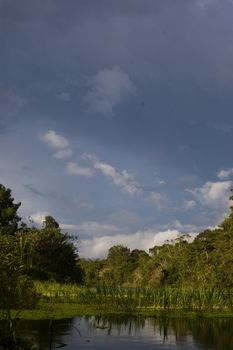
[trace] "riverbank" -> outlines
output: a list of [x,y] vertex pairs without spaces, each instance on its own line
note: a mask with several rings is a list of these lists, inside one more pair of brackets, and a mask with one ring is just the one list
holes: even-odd
[[160,309],[152,308],[138,308],[133,311],[129,311],[119,310],[109,307],[109,308],[97,306],[74,303],[54,303],[40,302],[36,309],[28,310],[23,310],[19,312],[18,310],[12,310],[12,318],[16,317],[22,319],[29,320],[52,319],[60,319],[69,318],[77,316],[88,316],[111,315],[132,315],[139,316],[139,315],[151,317],[162,318],[185,318],[189,319],[202,318],[233,318],[233,311],[211,310],[199,310],[193,311],[173,309],[169,310]]
[[28,310],[12,311],[13,317],[18,317],[24,319],[55,319],[68,318],[76,316],[87,316],[104,315],[121,314],[138,315],[158,317],[181,318],[233,317],[233,289],[183,288],[173,288],[169,287],[149,288],[128,288],[112,287],[90,288],[82,287],[75,284],[61,284],[54,282],[43,282],[37,281],[35,284],[36,292],[39,297],[39,301],[33,309]]

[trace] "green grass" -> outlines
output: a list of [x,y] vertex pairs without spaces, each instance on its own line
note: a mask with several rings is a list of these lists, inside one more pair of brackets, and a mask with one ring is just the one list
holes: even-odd
[[114,288],[110,287],[94,288],[87,288],[72,284],[61,284],[53,282],[35,282],[36,291],[40,294],[40,301],[36,309],[30,310],[23,310],[20,314],[20,318],[32,319],[53,318],[63,318],[81,315],[93,315],[119,313],[141,314],[151,316],[164,316],[168,315],[171,317],[205,317],[228,316],[233,317],[233,290],[222,289],[180,288],[163,287],[157,288]]
[[159,309],[150,308],[138,309],[132,312],[128,312],[123,310],[118,310],[111,308],[107,309],[105,308],[101,310],[99,307],[84,305],[80,304],[60,303],[47,303],[40,303],[36,309],[30,310],[22,310],[19,314],[17,310],[12,310],[12,317],[16,316],[21,319],[33,320],[46,319],[58,319],[69,318],[77,316],[95,316],[118,315],[116,314],[123,315],[129,314],[130,315],[135,315],[150,316],[158,318],[186,318],[190,319],[199,318],[220,318],[233,317],[233,312],[224,311],[209,311],[205,312],[178,310],[170,310],[168,311]]
[[101,305],[101,308],[110,306],[116,309],[128,311],[132,311],[138,308],[146,308],[150,307],[167,310],[172,309],[195,310],[224,310],[233,311],[233,289],[193,288],[174,288],[170,287],[148,288],[115,288],[111,287],[91,288],[80,287],[73,284],[62,284],[50,282],[36,282],[35,285],[37,291],[41,296],[43,300],[52,300],[57,303],[78,303],[88,305]]

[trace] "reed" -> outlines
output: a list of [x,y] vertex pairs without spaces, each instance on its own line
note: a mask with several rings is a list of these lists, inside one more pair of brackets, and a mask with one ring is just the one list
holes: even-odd
[[92,305],[102,310],[108,309],[125,311],[130,312],[149,308],[167,310],[185,310],[189,311],[200,310],[210,310],[233,311],[233,289],[193,288],[176,288],[170,287],[148,288],[134,288],[112,287],[91,288],[81,287],[74,284],[61,284],[53,282],[35,282],[37,292],[38,292],[43,300],[52,301],[56,303],[74,303]]

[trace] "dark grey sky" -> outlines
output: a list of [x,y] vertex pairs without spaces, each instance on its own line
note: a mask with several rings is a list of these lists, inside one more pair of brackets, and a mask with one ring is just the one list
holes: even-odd
[[233,172],[231,155],[233,124],[232,118],[233,100],[233,0],[157,0],[124,0],[26,1],[0,0],[0,108],[0,182],[12,188],[16,198],[23,201],[21,212],[24,217],[32,216],[37,223],[47,213],[53,215],[65,229],[77,232],[82,241],[81,254],[100,257],[110,245],[119,241],[132,246],[147,248],[174,236],[179,232],[196,232],[205,227],[216,225],[227,211],[229,191]]

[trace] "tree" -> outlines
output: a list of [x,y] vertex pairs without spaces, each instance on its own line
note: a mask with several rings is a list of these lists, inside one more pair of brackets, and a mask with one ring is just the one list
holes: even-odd
[[[54,279],[61,282],[64,281],[70,281],[81,282],[82,278],[82,272],[77,249],[70,236],[66,233],[62,233],[56,220],[49,215],[45,220],[44,228],[40,230],[34,230],[34,233],[30,235],[29,239],[31,240],[32,247],[30,255],[32,258],[30,274],[33,278],[46,279]],[[27,249],[30,249],[30,243],[29,243]]]
[[18,227],[18,223],[20,222],[21,218],[17,215],[17,211],[21,204],[22,203],[14,203],[14,198],[11,197],[11,191],[10,189],[5,187],[4,185],[0,184],[0,233],[3,234],[9,234],[14,235]]
[[83,271],[83,281],[84,285],[90,287],[96,286],[100,286],[104,283],[103,282],[101,278],[101,270],[103,269],[104,265],[104,260],[97,259],[93,260],[89,259],[81,259],[81,264]]
[[45,229],[57,229],[59,228],[59,224],[58,223],[52,216],[45,216],[45,219],[43,223]]
[[[0,235],[0,302],[1,318],[3,322],[0,323],[0,348],[13,349],[13,343],[15,340],[15,326],[11,314],[11,309],[17,309],[19,313],[22,309],[35,307],[38,299],[32,280],[26,275],[26,270],[22,260],[22,257],[18,248],[18,240],[17,236],[7,235]],[[4,347],[4,341],[7,340],[8,347]]]
[[109,249],[105,267],[103,269],[101,273],[102,276],[107,284],[120,286],[128,282],[130,277],[131,277],[132,271],[132,267],[133,267],[130,254],[130,249],[122,245],[118,245],[114,246]]

